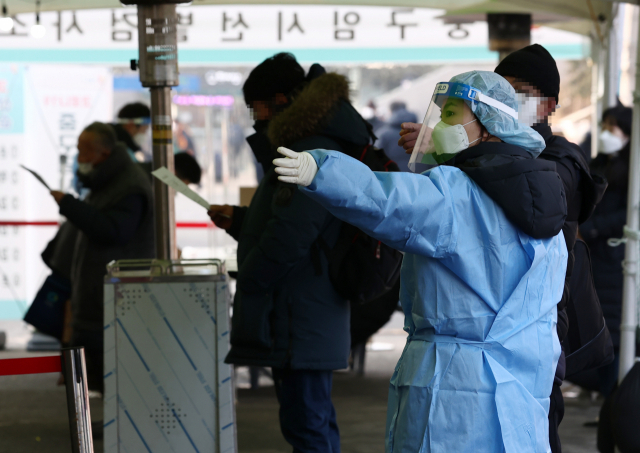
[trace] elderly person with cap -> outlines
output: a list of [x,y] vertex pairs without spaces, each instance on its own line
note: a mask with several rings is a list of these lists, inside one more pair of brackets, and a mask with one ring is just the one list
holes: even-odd
[[552,163],[536,158],[546,145],[541,135],[518,121],[516,92],[506,80],[495,73],[474,70],[437,85],[410,162],[439,165],[421,174],[401,173],[375,173],[358,161],[336,151],[316,150],[298,153],[282,148],[278,150],[288,158],[274,160],[282,181],[298,184],[300,190],[337,217],[362,229],[365,233],[404,252],[400,294],[408,340],[391,380],[388,407],[386,453],[415,452],[536,453],[549,451],[547,411],[560,348],[556,328],[556,305],[562,294],[568,251],[561,230],[566,213],[565,193]]
[[[139,102],[125,104],[119,111],[115,122],[111,124],[116,136],[116,140],[123,144],[132,161],[137,162],[142,162],[150,160],[150,153],[144,148],[148,141],[148,132],[151,122],[151,112],[149,107],[143,103]],[[78,161],[76,157],[73,162],[72,166],[74,174],[72,185],[76,192],[83,196],[85,195],[86,191],[77,175],[78,171]]]
[[113,260],[139,258],[152,258],[154,254],[154,242],[151,185],[143,170],[131,160],[124,145],[117,141],[113,128],[107,124],[96,122],[86,127],[78,138],[78,178],[89,193],[82,201],[69,194],[57,191],[50,192],[60,207],[60,212],[79,232],[72,254],[71,275],[72,294],[71,298],[72,318],[72,332],[71,346],[83,346],[85,349],[89,389],[102,391],[103,349],[103,280],[106,273],[106,265]]

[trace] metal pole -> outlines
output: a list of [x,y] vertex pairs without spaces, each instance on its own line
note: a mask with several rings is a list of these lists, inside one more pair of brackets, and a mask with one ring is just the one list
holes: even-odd
[[[150,91],[151,97],[151,103],[153,146],[153,170],[163,167],[174,173],[174,156],[172,138],[171,100],[171,87],[152,87]],[[174,190],[156,178],[153,179],[154,198],[156,254],[157,259],[177,259],[175,221]]]
[[619,88],[619,97],[622,104],[630,107],[633,103],[633,97],[632,88],[634,80],[634,76],[635,66],[633,66],[633,59],[636,54],[636,49],[637,45],[636,38],[638,31],[638,7],[626,4],[624,10],[623,15],[624,19],[622,28],[620,81]]
[[499,61],[501,61],[512,52],[527,46],[531,44],[531,37],[532,15],[528,14],[504,13],[487,13],[487,20],[489,40],[489,50],[499,52]]
[[636,331],[638,319],[636,286],[637,282],[639,244],[637,232],[640,226],[640,46],[637,46],[636,67],[636,87],[634,93],[634,98],[629,171],[629,179],[627,213],[627,228],[632,231],[626,235],[627,239],[625,253],[623,295],[622,316],[620,329],[621,333],[619,359],[619,384],[632,367],[635,359]]
[[597,155],[598,147],[598,141],[600,133],[600,117],[602,112],[600,94],[599,95],[600,88],[602,61],[602,45],[599,36],[593,33],[591,37],[591,60],[592,64],[591,69],[592,84],[591,89],[591,105],[592,109],[591,124],[591,154],[593,158]]
[[65,178],[67,161],[67,155],[65,154],[60,154],[59,158],[60,168],[60,183],[59,187],[60,187],[59,191],[64,191]]
[[66,387],[67,401],[70,429],[72,453],[93,453],[93,448],[91,422],[88,392],[84,352],[84,348],[63,348],[61,357],[63,373]]
[[622,13],[624,12],[624,5],[614,3],[611,16],[609,23],[607,37],[605,43],[606,47],[605,52],[604,83],[604,91],[602,105],[604,109],[615,107],[617,103],[620,69],[621,47],[621,32],[623,21]]
[[[173,153],[171,103],[171,87],[179,85],[179,78],[177,54],[177,17],[175,4],[138,5],[139,57],[140,79],[143,86],[150,88],[151,98],[153,153],[153,170],[165,166],[172,172],[174,159]],[[177,259],[175,224],[174,191],[158,180],[154,180],[154,192],[156,255],[158,259]],[[183,2],[179,0],[175,3]]]

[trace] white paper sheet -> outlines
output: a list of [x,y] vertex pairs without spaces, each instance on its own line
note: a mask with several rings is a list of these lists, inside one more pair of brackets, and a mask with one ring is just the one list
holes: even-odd
[[50,191],[51,191],[51,188],[50,187],[42,177],[36,172],[22,165],[19,166],[29,172],[41,183]]
[[164,183],[197,203],[209,211],[210,204],[198,194],[192,190],[183,182],[172,173],[165,167],[162,167],[152,172],[153,175]]

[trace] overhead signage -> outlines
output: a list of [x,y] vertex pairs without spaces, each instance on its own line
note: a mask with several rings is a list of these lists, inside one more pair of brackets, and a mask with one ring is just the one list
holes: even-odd
[[[445,11],[422,8],[402,8],[349,6],[215,5],[178,7],[178,57],[182,63],[195,63],[199,61],[239,62],[253,61],[266,53],[287,50],[295,52],[302,59],[312,58],[324,61],[437,61],[495,59],[497,54],[488,50],[488,33],[486,22],[459,25],[445,24],[439,18]],[[77,53],[86,49],[111,51],[126,50],[137,53],[137,13],[135,8],[128,7],[110,10],[92,10],[49,12],[41,14],[41,23],[46,29],[45,37],[38,39],[31,37],[29,31],[35,20],[35,15],[22,14],[16,17],[14,30],[0,34],[0,45],[5,49],[26,49],[74,51],[88,62],[102,61],[111,58],[122,58],[123,53]],[[586,48],[586,39],[577,34],[541,27],[532,30],[532,40],[559,50],[581,52]],[[26,54],[4,51],[0,58],[23,58]],[[53,61],[61,56],[55,52],[38,56]]]

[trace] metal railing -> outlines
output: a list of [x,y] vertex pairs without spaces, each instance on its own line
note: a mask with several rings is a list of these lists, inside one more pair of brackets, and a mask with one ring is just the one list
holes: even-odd
[[21,358],[0,360],[0,376],[35,374],[62,372],[65,380],[72,453],[94,453],[93,445],[85,360],[84,348],[63,348],[60,357],[52,356]]

